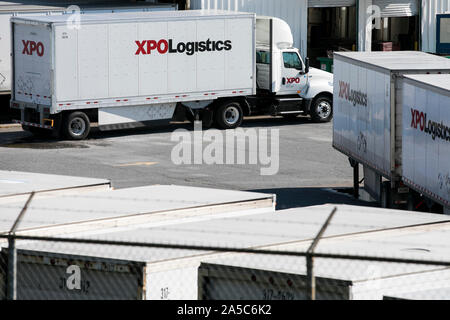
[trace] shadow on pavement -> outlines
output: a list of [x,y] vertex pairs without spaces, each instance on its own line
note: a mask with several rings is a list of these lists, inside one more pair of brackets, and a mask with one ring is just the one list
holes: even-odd
[[[352,189],[350,188],[341,188],[329,189],[321,187],[302,187],[298,188],[279,188],[267,189],[247,190],[245,191],[277,194],[276,195],[276,210],[317,205],[328,204],[330,203],[335,204],[343,204],[376,207],[378,205],[374,202],[369,202],[356,199],[349,194]],[[349,192],[347,193],[341,192],[343,191]],[[342,190],[339,192],[335,190]]]

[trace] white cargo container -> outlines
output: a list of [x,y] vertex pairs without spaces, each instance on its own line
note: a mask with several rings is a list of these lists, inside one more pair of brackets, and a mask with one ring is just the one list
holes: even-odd
[[420,199],[417,195],[422,194],[443,206],[446,213],[450,214],[450,75],[445,74],[435,75],[407,75],[401,80],[402,90],[402,111],[403,115],[402,128],[402,180],[407,186],[416,191],[413,195],[413,207]]
[[103,179],[99,179],[79,177],[45,174],[26,172],[0,170],[0,203],[24,201],[28,198],[30,193],[33,191],[37,193],[36,197],[48,196],[50,195],[54,196],[64,194],[78,193],[92,191],[106,191],[110,189],[110,181]]
[[[25,3],[9,3],[0,6],[0,94],[9,94],[11,90],[11,28],[10,17],[24,17],[40,15],[46,16],[53,15],[96,13],[135,12],[159,11],[164,10],[177,10],[177,4],[158,4],[142,3],[126,4],[118,2],[91,4],[85,3],[81,4],[77,4],[77,7],[69,7],[72,3],[60,3],[56,2],[52,3],[41,1],[30,1]],[[77,17],[74,15],[71,21],[76,22]],[[79,8],[79,11],[73,10]],[[70,15],[65,18],[69,19]]]
[[[62,194],[52,197],[38,197],[31,202],[24,216],[21,221],[16,233],[24,235],[45,235],[49,236],[118,226],[134,225],[144,223],[167,224],[194,219],[206,219],[235,212],[256,213],[275,210],[275,196],[270,194],[192,187],[169,185],[155,185],[151,186],[85,193]],[[19,214],[24,204],[23,200],[14,202],[0,203],[0,207],[2,214],[0,221],[0,232],[8,232]]]
[[[375,199],[381,200],[383,207],[404,203],[408,190],[401,187],[400,183],[402,171],[402,163],[401,159],[402,149],[402,105],[403,91],[399,80],[405,74],[450,73],[450,59],[420,52],[399,51],[395,52],[336,52],[334,56],[334,96],[333,147],[348,156],[355,168],[360,162],[364,168],[365,184],[366,188]],[[390,181],[382,183],[382,176]]]
[[22,109],[20,123],[28,130],[51,129],[57,135],[61,130],[70,139],[83,139],[89,134],[90,122],[98,122],[101,130],[132,127],[169,122],[175,114],[187,115],[192,120],[197,118],[210,127],[214,121],[220,128],[231,129],[240,125],[244,115],[255,114],[288,115],[310,114],[316,122],[330,121],[332,116],[332,74],[309,67],[309,61],[304,63],[293,43],[291,30],[283,20],[267,17],[256,18],[252,12],[200,11],[173,11],[141,13],[90,14],[80,16],[80,29],[69,28],[65,16],[13,18],[13,87],[11,107]]
[[[220,253],[211,251],[95,245],[48,242],[19,242],[18,273],[25,272],[29,277],[21,276],[18,283],[18,297],[32,299],[85,299],[128,298],[137,292],[143,293],[138,298],[145,299],[197,299],[199,294],[198,289],[198,269],[201,262],[231,256],[229,252]],[[95,231],[68,234],[66,237],[103,240],[206,246],[215,246],[229,248],[270,248],[277,249],[293,242],[307,244],[314,238],[333,208],[331,205],[318,206],[285,210],[251,215],[235,213],[220,217],[216,215],[207,219],[187,220],[169,224],[145,223],[138,226],[131,226],[100,229]],[[407,213],[395,210],[340,205],[324,236],[327,240],[351,238],[359,234],[383,232],[426,224],[440,223],[446,221],[444,216],[419,213]],[[98,266],[100,261],[113,266],[118,260],[123,264],[144,266],[129,279],[132,283],[126,287],[133,288],[127,296],[120,296],[108,289],[123,285],[121,277],[115,280],[113,268],[104,268],[94,275],[90,270],[91,266]],[[80,281],[88,282],[94,294],[82,289],[75,290],[64,283],[74,270],[67,270],[72,264],[80,267],[78,274]],[[301,268],[297,261],[292,264],[292,268]],[[136,290],[136,283],[141,284],[141,289]],[[38,273],[42,276],[34,276]]]
[[[281,255],[266,255],[237,254],[215,259],[205,259],[199,269],[199,297],[203,299],[218,300],[218,299],[301,300],[307,299],[306,259],[302,257],[289,257]],[[362,260],[332,259],[315,257],[314,262],[314,274],[316,278],[316,300],[379,300],[386,296],[395,296],[401,294],[407,294],[422,290],[442,290],[450,286],[450,267],[436,265],[397,263]],[[315,252],[322,253],[418,260],[449,261],[450,257],[448,248],[442,245],[442,240],[450,235],[450,222],[442,223],[354,234],[340,237],[329,237],[321,240]],[[312,241],[272,246],[275,251],[291,251],[306,252]],[[433,298],[440,299],[440,295]]]

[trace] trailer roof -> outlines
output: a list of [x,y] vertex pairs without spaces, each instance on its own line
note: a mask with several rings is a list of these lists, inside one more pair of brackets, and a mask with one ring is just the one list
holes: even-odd
[[[185,245],[230,247],[241,248],[269,246],[277,248],[292,243],[296,246],[307,246],[317,234],[330,213],[334,206],[330,205],[321,205],[310,207],[300,208],[255,214],[239,214],[223,216],[216,215],[212,218],[204,219],[200,218],[195,221],[186,220],[164,225],[152,223],[130,226],[100,229],[96,231],[91,231],[72,233],[66,236],[78,239],[88,239]],[[441,215],[375,208],[343,205],[337,205],[338,210],[324,235],[325,238],[334,239],[342,236],[349,237],[392,228],[394,233],[399,232],[399,228],[415,225],[419,225],[449,221],[448,217]],[[71,255],[96,257],[126,260],[152,262],[203,255],[208,252],[198,250],[164,249],[151,248],[77,244],[50,242],[36,242],[18,246],[22,249],[55,252]]]
[[[81,223],[91,223],[104,228],[110,226],[106,221],[117,225],[117,219],[136,218],[149,215],[159,221],[175,219],[181,220],[198,214],[199,210],[205,216],[214,214],[218,212],[226,212],[256,208],[260,207],[267,210],[273,210],[274,196],[270,194],[216,189],[169,185],[156,185],[150,186],[76,194],[61,195],[56,197],[33,199],[17,230],[29,230],[28,234],[37,228],[36,233],[42,232],[42,228],[58,227],[58,234],[64,233],[61,228],[66,228],[65,234],[77,230],[74,224]],[[0,203],[0,233],[9,231],[24,204],[24,200],[18,202]],[[181,212],[177,214],[176,210],[191,209],[194,213]],[[213,206],[221,206],[215,210]]]
[[419,75],[405,75],[405,78],[409,80],[410,82],[423,87],[431,87],[449,95],[450,95],[450,74],[423,74]]
[[[206,17],[212,18],[227,17],[242,17],[255,16],[254,13],[235,12],[218,10],[185,10],[181,11],[168,11],[134,12],[102,13],[98,14],[92,13],[88,15],[80,15],[80,24],[86,23],[89,24],[111,22],[128,22],[151,21],[156,21],[179,20]],[[11,18],[12,21],[23,22],[33,22],[49,24],[64,24],[68,21],[66,16],[58,16],[44,16],[22,17],[15,17]]]
[[127,3],[110,1],[112,2],[79,2],[81,3],[75,2],[74,3],[68,2],[47,2],[32,1],[24,3],[6,2],[0,3],[0,13],[21,12],[30,12],[55,11],[67,11],[70,5],[77,5],[82,12],[86,9],[104,9],[102,10],[111,9],[139,9],[146,8],[157,9],[176,8],[176,4],[164,3],[160,3],[156,4],[152,3],[144,2]]
[[361,64],[366,64],[389,71],[402,71],[419,70],[423,71],[440,70],[450,70],[450,59],[418,51],[379,51],[375,52],[334,52],[334,56],[357,62]]
[[[412,259],[450,262],[450,245],[442,240],[450,238],[450,223],[444,223],[431,226],[424,226],[389,231],[383,231],[330,239],[321,239],[314,253],[345,255],[352,255],[366,257],[378,257],[398,259]],[[363,260],[341,259],[337,258],[333,259],[316,257],[314,261],[314,276],[343,281],[359,282],[373,279],[373,272],[377,272],[377,277],[383,278],[397,275],[436,270],[446,270],[446,279],[440,280],[450,280],[450,268],[443,266],[427,264],[410,264]],[[306,265],[304,257],[276,255],[263,255],[257,256],[250,254],[236,254],[231,256],[203,260],[203,262],[219,265],[263,270],[293,274],[306,275]],[[272,247],[277,251],[306,252],[312,242],[293,242],[282,246]]]
[[7,198],[11,198],[15,196],[28,194],[33,191],[37,192],[61,190],[66,189],[70,189],[86,187],[99,186],[103,185],[109,187],[110,183],[109,180],[101,179],[78,177],[35,173],[30,172],[8,171],[0,170],[0,203]]

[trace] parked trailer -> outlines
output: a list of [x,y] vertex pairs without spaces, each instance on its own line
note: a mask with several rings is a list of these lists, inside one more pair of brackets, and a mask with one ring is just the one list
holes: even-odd
[[[364,171],[364,186],[373,198],[380,201],[383,207],[402,205],[406,204],[409,190],[401,184],[402,170],[402,107],[403,89],[400,80],[406,74],[450,73],[450,60],[421,52],[399,51],[401,52],[336,52],[334,56],[335,65],[334,78],[334,93],[333,98],[335,109],[333,125],[333,147],[348,156],[354,170],[355,189],[359,188],[358,163],[362,163]],[[388,180],[382,183],[382,177]]]
[[258,113],[289,116],[307,113],[317,122],[330,121],[332,116],[332,74],[315,69],[310,71],[309,62],[303,63],[297,48],[293,48],[292,34],[286,23],[278,19],[263,17],[256,19],[253,13],[193,10],[169,12],[94,14],[80,16],[80,29],[68,29],[65,16],[13,18],[13,59],[14,77],[11,107],[21,109],[21,124],[28,130],[52,130],[56,135],[61,131],[70,139],[83,139],[89,134],[90,122],[97,121],[101,130],[115,129],[167,123],[177,114],[187,114],[191,120],[199,119],[208,127],[214,122],[222,129],[237,128],[245,115]]
[[[256,213],[275,210],[275,196],[270,194],[203,188],[168,185],[156,185],[150,186],[76,194],[68,194],[45,198],[40,197],[33,199],[19,225],[16,234],[50,236],[112,227],[116,227],[146,223],[165,224],[177,223],[191,219],[202,218],[206,219],[216,216],[231,214],[235,212]],[[9,231],[24,205],[23,201],[0,203],[2,218],[0,222],[0,233]],[[7,239],[0,239],[3,243]]]
[[[0,94],[10,94],[11,90],[11,80],[12,76],[11,67],[11,28],[10,17],[24,17],[40,15],[46,16],[53,15],[94,13],[133,12],[162,11],[160,10],[177,10],[177,4],[155,4],[143,3],[125,4],[120,2],[100,3],[82,3],[56,2],[52,3],[41,1],[30,1],[24,4],[18,3],[8,3],[5,5],[0,5]],[[72,10],[76,7],[69,8],[71,4],[76,4],[81,11],[78,12]],[[76,15],[70,21],[76,22]],[[64,18],[68,21],[69,15]]]
[[[304,257],[291,257],[279,255],[234,254],[236,255],[217,259],[205,259],[199,269],[199,299],[216,300],[248,300],[252,299],[263,300],[304,300],[309,298],[307,280],[306,261]],[[412,293],[421,290],[442,290],[450,286],[450,267],[434,265],[398,263],[358,260],[319,258],[315,257],[314,268],[316,299],[321,300],[379,300],[386,296],[393,296]],[[450,223],[442,223],[355,234],[348,236],[322,239],[315,252],[319,254],[323,253],[392,258],[443,261],[448,261],[450,256],[447,248],[442,246],[442,239],[450,235]],[[291,251],[306,252],[310,245],[312,241],[275,246],[270,249],[276,251]],[[435,296],[430,299],[439,299],[443,296]]]
[[26,172],[0,170],[0,205],[3,203],[25,201],[29,196],[32,191],[36,192],[39,197],[52,195],[53,196],[94,191],[106,191],[111,189],[110,180],[100,179],[79,177],[45,174]]
[[414,292],[406,293],[402,294],[398,294],[394,296],[384,296],[382,300],[450,300],[450,287],[446,287],[448,288],[443,288],[426,290],[422,290]]
[[428,199],[443,206],[445,213],[450,214],[450,75],[446,74],[436,75],[407,75],[401,80],[402,90],[402,111],[403,115],[402,124],[402,136],[403,140],[402,151],[402,161],[403,165],[402,182],[416,192],[411,192],[409,200],[411,208],[417,207],[424,198],[419,195],[424,195]]
[[[234,256],[231,252],[223,252],[192,250],[97,245],[34,241],[26,243],[18,242],[18,273],[25,272],[27,276],[20,276],[17,285],[18,299],[89,299],[124,298],[109,288],[117,288],[122,285],[122,277],[115,280],[113,268],[103,268],[95,274],[91,273],[91,266],[99,266],[99,261],[109,265],[120,261],[124,264],[145,266],[128,279],[131,282],[126,299],[137,292],[144,293],[137,298],[155,300],[194,300],[199,297],[198,270],[201,262]],[[204,246],[216,246],[226,248],[269,248],[276,249],[293,242],[307,244],[313,239],[334,207],[329,205],[316,206],[255,214],[235,213],[220,217],[216,215],[207,219],[202,218],[195,221],[179,221],[170,225],[147,223],[139,225],[99,229],[94,231],[66,234],[68,238],[87,239]],[[338,210],[324,236],[327,240],[351,238],[359,234],[383,232],[426,224],[448,222],[444,216],[421,213],[407,213],[396,210],[339,205]],[[67,285],[67,280],[74,269],[73,265],[79,266],[78,279],[92,290],[93,294],[89,290],[77,289]],[[102,277],[99,272],[108,273]],[[2,253],[8,253],[6,247]],[[108,278],[108,283],[101,280]]]

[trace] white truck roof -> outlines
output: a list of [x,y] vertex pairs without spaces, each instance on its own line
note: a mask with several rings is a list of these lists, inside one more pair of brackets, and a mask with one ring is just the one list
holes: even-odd
[[432,87],[437,89],[441,89],[447,92],[447,95],[450,95],[450,74],[420,74],[416,75],[405,75],[405,78],[414,82],[414,84],[423,86],[427,86]]
[[[235,12],[216,10],[185,10],[181,11],[175,11],[129,12],[107,13],[97,14],[93,13],[88,15],[80,15],[80,24],[90,24],[110,22],[129,22],[152,21],[167,21],[199,18],[204,17],[210,18],[229,17],[242,17],[255,16],[255,13]],[[13,17],[10,21],[19,22],[31,21],[39,23],[52,24],[65,24],[67,21],[67,16],[53,16],[48,16],[18,17]]]
[[352,60],[357,64],[362,65],[369,65],[375,68],[382,69],[386,71],[407,71],[412,70],[416,71],[433,70],[446,70],[450,69],[450,59],[418,51],[388,51],[384,52],[379,51],[375,52],[334,52],[334,58],[342,58]]

